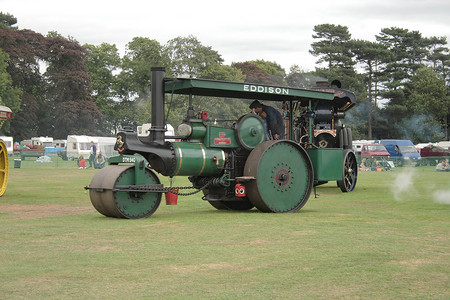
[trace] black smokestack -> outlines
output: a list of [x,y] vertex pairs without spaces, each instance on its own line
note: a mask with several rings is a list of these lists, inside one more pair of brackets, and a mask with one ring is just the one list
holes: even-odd
[[157,143],[163,144],[164,142],[165,125],[164,114],[164,100],[165,90],[164,86],[165,68],[163,67],[154,67],[150,69],[152,73],[151,90],[151,102],[152,100],[151,108],[152,110],[151,117],[150,140]]

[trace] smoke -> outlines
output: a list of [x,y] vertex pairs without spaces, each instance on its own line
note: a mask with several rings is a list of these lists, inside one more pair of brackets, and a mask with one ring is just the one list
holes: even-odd
[[434,201],[437,203],[441,204],[445,204],[450,205],[450,190],[438,190],[432,194],[433,200]]
[[326,78],[314,75],[313,74],[297,73],[294,79],[292,75],[291,78],[289,85],[292,87],[297,88],[311,88],[316,86],[316,82],[323,81],[327,82]]
[[346,111],[345,122],[349,124],[353,131],[354,130],[364,128],[364,131],[366,131],[368,122],[367,119],[368,103],[366,102],[358,102],[354,108],[347,112]]
[[398,129],[401,135],[406,139],[423,142],[436,141],[443,140],[445,136],[443,129],[439,125],[431,116],[421,115],[416,115],[412,117],[407,119],[403,119],[400,123]]
[[408,199],[410,195],[414,195],[416,192],[414,188],[414,184],[413,182],[414,176],[414,172],[412,168],[405,168],[403,171],[397,174],[391,186],[391,191],[396,201],[402,202]]

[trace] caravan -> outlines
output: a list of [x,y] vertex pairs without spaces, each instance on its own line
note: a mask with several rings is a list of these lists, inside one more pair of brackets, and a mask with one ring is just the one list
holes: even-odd
[[53,138],[51,137],[32,137],[31,141],[32,149],[44,149],[47,147],[53,147]]
[[66,146],[67,140],[61,139],[57,139],[59,140],[54,140],[53,142],[53,146],[56,148],[66,148]]
[[84,135],[71,135],[67,136],[67,142],[66,146],[67,156],[68,159],[77,159],[81,156],[82,156],[86,159],[88,159],[90,155],[90,142],[94,140],[94,144],[98,145],[97,141],[92,138],[92,137]]
[[[140,137],[144,137],[149,136],[150,133],[151,123],[145,123],[141,126],[137,126],[137,136]],[[166,124],[165,129],[166,127],[166,134],[165,132],[166,141],[175,141],[172,137],[176,136],[175,135],[174,129],[172,125],[170,124]]]
[[104,156],[108,158],[112,156],[117,155],[117,152],[113,149],[116,141],[116,137],[95,137],[83,135],[69,135],[67,138],[67,147],[66,145],[68,159],[78,159],[81,155],[86,159],[88,159],[90,155],[90,142],[93,141],[97,149],[97,152],[101,151]]
[[118,155],[118,153],[114,148],[117,138],[115,137],[93,137],[93,139],[97,141],[97,154],[101,151],[103,155],[107,158]]
[[7,151],[8,155],[13,155],[13,137],[7,136],[0,136],[0,139],[3,140],[6,146]]

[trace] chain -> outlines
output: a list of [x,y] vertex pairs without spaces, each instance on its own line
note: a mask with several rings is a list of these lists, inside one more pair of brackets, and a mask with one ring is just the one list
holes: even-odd
[[111,190],[116,191],[139,192],[159,192],[163,193],[170,192],[177,195],[182,196],[187,196],[195,194],[201,191],[211,184],[212,181],[208,181],[205,185],[198,189],[192,192],[186,193],[181,193],[175,190],[181,190],[192,189],[196,188],[192,186],[190,187],[160,187],[157,185],[142,185],[138,186],[134,185],[121,186],[117,188],[114,188]]

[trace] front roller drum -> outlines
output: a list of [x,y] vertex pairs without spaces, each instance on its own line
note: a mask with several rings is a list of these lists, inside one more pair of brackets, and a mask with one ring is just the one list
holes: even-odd
[[298,144],[294,142],[286,140],[279,141],[266,141],[257,146],[250,154],[245,164],[244,172],[244,176],[249,176],[255,178],[246,183],[247,191],[247,197],[260,211],[282,213],[296,212],[303,207],[309,198],[314,182],[313,167],[310,159],[306,151]]
[[[135,219],[147,217],[154,213],[159,206],[162,194],[161,192],[142,192],[120,191],[120,186],[125,186],[134,185],[136,182],[135,166],[125,165],[109,165],[96,173],[89,186],[89,190],[91,202],[98,212],[108,217]],[[146,185],[160,184],[159,179],[152,170],[145,168],[144,179],[139,180]]]

